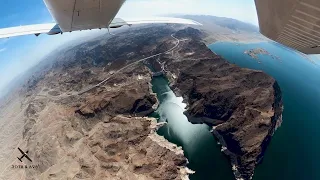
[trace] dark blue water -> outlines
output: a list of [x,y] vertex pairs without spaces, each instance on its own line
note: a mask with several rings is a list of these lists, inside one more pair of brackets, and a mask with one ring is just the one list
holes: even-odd
[[[320,80],[320,71],[319,64],[313,64],[304,56],[294,51],[275,43],[266,43],[242,44],[238,45],[234,43],[219,42],[208,46],[211,50],[225,58],[230,62],[246,68],[261,70],[273,77],[277,80],[283,93],[284,107],[282,126],[276,132],[268,148],[263,161],[257,168],[253,180],[282,180],[286,179],[295,180],[319,180],[320,178]],[[272,54],[280,57],[280,60],[274,59],[267,55],[259,55],[260,64],[249,56],[243,52],[252,48],[263,48]]]

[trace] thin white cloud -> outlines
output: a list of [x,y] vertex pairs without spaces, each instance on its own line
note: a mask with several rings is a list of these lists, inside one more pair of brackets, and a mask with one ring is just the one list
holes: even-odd
[[0,51],[0,53],[6,51],[8,49],[4,48],[1,48]]

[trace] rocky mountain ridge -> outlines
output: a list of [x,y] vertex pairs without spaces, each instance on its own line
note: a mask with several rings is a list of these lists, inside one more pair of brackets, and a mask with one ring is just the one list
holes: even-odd
[[[171,45],[170,41],[164,43],[163,47],[159,47],[154,43],[152,48],[134,43],[126,49],[120,43],[123,39],[114,37],[113,41],[119,41],[119,43],[107,44],[101,44],[101,41],[94,41],[72,48],[66,52],[65,56],[57,55],[52,65],[35,73],[39,76],[32,76],[14,99],[21,102],[20,106],[24,116],[15,117],[24,123],[21,126],[21,139],[15,142],[9,141],[13,146],[28,150],[33,162],[25,162],[21,163],[14,157],[19,155],[19,151],[13,147],[12,157],[0,160],[3,167],[23,164],[36,165],[36,169],[23,169],[16,171],[8,168],[1,174],[0,179],[17,179],[22,177],[26,179],[128,179],[187,180],[188,174],[193,172],[186,168],[187,162],[182,150],[156,134],[157,124],[155,119],[145,117],[157,108],[157,100],[150,87],[151,73],[141,62],[120,70],[125,64],[129,64],[141,57],[137,54],[129,58],[132,54],[138,53],[137,49],[142,48],[143,52],[147,55],[158,49],[165,48],[166,44]],[[104,84],[85,93],[77,94],[82,90],[97,84],[107,78],[110,78]],[[147,40],[139,39],[138,32],[131,33],[137,35],[127,39],[129,44],[135,39],[143,42]],[[98,51],[109,48],[113,49],[108,56]],[[2,120],[13,118],[11,114],[1,113]],[[151,32],[155,29],[145,29],[145,33],[156,34]],[[161,32],[159,32],[155,40],[161,40]],[[105,56],[99,62],[100,54]],[[167,33],[163,31],[163,36]],[[117,44],[119,49],[115,48]]]
[[[176,40],[170,36],[174,34],[177,38],[182,40],[176,50],[147,61],[154,61],[159,60],[164,66],[167,76],[171,80],[173,89],[184,97],[188,104],[187,114],[193,123],[206,123],[214,126],[213,133],[220,141],[229,155],[235,168],[237,178],[250,179],[257,164],[261,159],[264,153],[282,113],[281,93],[274,79],[261,72],[240,68],[227,62],[222,58],[212,53],[201,40],[207,36],[202,32],[194,28],[179,26],[149,26],[122,33],[107,39],[99,39],[76,46],[66,51],[64,55],[57,56],[52,66],[38,76],[34,76],[20,92],[23,96],[21,106],[25,111],[22,142],[19,146],[30,150],[30,154],[40,166],[40,169],[26,170],[16,176],[26,173],[26,179],[32,179],[36,178],[45,179],[66,177],[73,179],[153,179],[161,180],[186,179],[189,172],[185,167],[188,162],[180,149],[160,138],[154,132],[155,121],[144,117],[156,109],[158,102],[150,87],[151,71],[142,63],[134,63],[143,58],[165,51],[176,45]],[[89,87],[94,87],[83,93],[78,93]],[[3,164],[13,163],[9,161]],[[13,174],[8,173],[8,177]]]

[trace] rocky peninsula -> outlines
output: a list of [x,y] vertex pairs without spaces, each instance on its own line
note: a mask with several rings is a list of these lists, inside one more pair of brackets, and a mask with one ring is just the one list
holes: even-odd
[[201,41],[203,35],[200,31],[189,28],[176,32],[178,36],[190,39],[183,43],[173,56],[178,58],[164,58],[166,70],[169,71],[168,76],[171,76],[172,87],[176,93],[183,96],[188,106],[186,114],[192,123],[205,123],[212,126],[212,132],[222,145],[222,151],[230,157],[234,172],[237,179],[251,179],[253,175],[256,165],[260,162],[276,128],[277,124],[281,122],[283,108],[281,91],[276,81],[271,77],[260,71],[241,68],[228,62],[221,57],[212,53]]

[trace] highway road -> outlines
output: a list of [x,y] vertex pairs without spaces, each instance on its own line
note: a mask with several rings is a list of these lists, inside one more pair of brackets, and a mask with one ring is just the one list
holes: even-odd
[[130,67],[145,60],[158,56],[162,55],[163,54],[167,54],[171,52],[179,46],[180,42],[180,40],[178,38],[174,37],[174,34],[171,34],[171,37],[175,39],[177,42],[174,47],[164,52],[153,55],[139,60],[133,62],[129,64],[114,72],[115,73],[109,76],[105,79],[99,83],[95,85],[88,87],[73,95],[80,95],[89,91],[104,84],[106,82],[112,77],[118,73],[129,67]]

